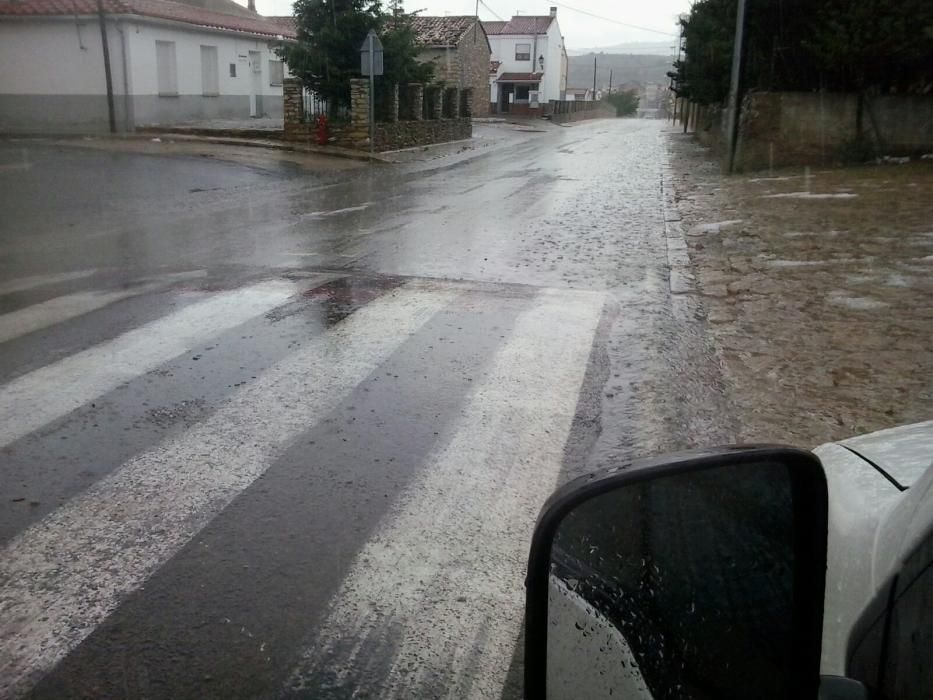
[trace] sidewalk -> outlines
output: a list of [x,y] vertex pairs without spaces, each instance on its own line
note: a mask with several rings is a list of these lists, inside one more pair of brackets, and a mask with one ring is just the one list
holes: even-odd
[[263,169],[276,169],[284,166],[296,166],[304,170],[322,172],[336,172],[362,168],[366,165],[363,158],[353,157],[340,157],[332,153],[324,153],[298,148],[282,147],[281,142],[268,142],[252,139],[232,139],[210,138],[172,134],[139,134],[141,135],[109,137],[105,136],[63,137],[12,137],[7,140],[25,143],[31,141],[50,143],[56,145],[105,151],[167,156],[191,156],[216,159]]
[[781,171],[770,175],[722,177],[717,166],[691,137],[672,131],[666,134],[680,222],[708,327],[717,346],[740,413],[742,441],[787,442],[806,447],[864,432],[933,417],[933,206],[933,161],[814,171]]
[[555,127],[549,124],[541,126],[536,125],[507,123],[503,121],[482,121],[473,125],[473,138],[449,143],[423,146],[380,154],[386,159],[397,164],[413,164],[414,171],[428,167],[441,167],[460,163],[483,155],[497,148],[503,148],[519,144],[546,133]]
[[473,138],[464,140],[430,145],[391,152],[374,153],[335,146],[321,146],[312,142],[283,141],[276,138],[261,138],[251,132],[249,137],[195,133],[196,127],[180,127],[165,131],[154,128],[131,134],[92,136],[9,136],[11,140],[44,140],[66,145],[104,150],[159,154],[183,154],[208,156],[254,165],[287,162],[313,169],[347,169],[350,165],[337,165],[342,160],[378,164],[405,164],[410,172],[451,166],[481,156],[495,148],[518,144],[557,127],[545,123],[542,127],[507,123],[479,123],[474,125]]

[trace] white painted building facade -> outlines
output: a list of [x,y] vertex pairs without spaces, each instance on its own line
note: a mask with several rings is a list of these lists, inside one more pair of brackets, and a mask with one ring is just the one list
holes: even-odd
[[[106,20],[116,130],[128,132],[139,126],[166,125],[208,119],[245,119],[251,116],[282,116],[282,81],[288,70],[273,50],[290,30],[263,18],[236,17],[164,0],[146,0],[144,7],[175,18],[141,15],[122,0],[108,0]],[[0,6],[0,76],[0,133],[63,133],[108,131],[109,115],[100,24],[88,0],[76,0],[77,14],[66,15],[4,14]],[[28,9],[31,0],[20,0],[16,5]]]
[[495,73],[490,73],[490,102],[499,112],[514,111],[514,106],[530,106],[563,99],[567,76],[567,57],[565,45],[556,16],[558,10],[553,6],[548,16],[514,16],[509,22],[484,22],[492,51],[491,58],[494,66],[498,64]]

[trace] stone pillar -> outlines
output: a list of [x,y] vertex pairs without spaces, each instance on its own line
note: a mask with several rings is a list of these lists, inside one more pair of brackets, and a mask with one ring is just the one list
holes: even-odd
[[474,111],[474,88],[467,88],[462,91],[462,110],[460,116],[464,118],[472,118]]
[[351,98],[349,140],[357,147],[368,147],[369,141],[369,78],[364,79],[350,79]]
[[445,89],[445,103],[447,110],[447,118],[455,119],[459,116],[460,98],[460,91],[458,87]]
[[442,87],[437,87],[432,90],[431,96],[432,102],[432,108],[431,117],[434,119],[439,119],[443,118],[444,90]]
[[419,83],[411,83],[407,85],[408,97],[408,102],[411,112],[407,117],[412,120],[417,121],[421,121],[423,117],[424,85]]
[[386,120],[391,123],[399,122],[399,88],[398,84],[394,84],[389,91],[387,109]]
[[303,92],[301,82],[294,78],[288,78],[283,81],[283,105],[284,121],[283,119],[284,133],[286,138],[295,135],[296,129],[304,120]]

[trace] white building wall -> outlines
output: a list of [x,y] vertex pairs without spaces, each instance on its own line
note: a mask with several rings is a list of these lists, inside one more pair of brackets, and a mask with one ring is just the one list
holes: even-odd
[[4,68],[0,73],[0,94],[38,94],[89,95],[105,93],[99,26],[96,21],[64,21],[56,19],[39,22],[15,21],[0,22],[0,59]]
[[[272,49],[273,42],[251,37],[139,22],[131,25],[130,54],[133,58],[131,78],[133,87],[135,120],[138,125],[163,124],[189,120],[220,118],[229,119],[248,118],[250,114],[250,96],[253,85],[251,52],[258,52],[260,74],[257,83],[260,115],[278,117],[282,115],[282,87],[270,85],[269,60],[279,60]],[[159,96],[156,58],[156,41],[174,42],[177,70],[177,96]],[[217,47],[219,87],[219,96],[203,96],[201,64],[201,45]],[[230,64],[236,65],[236,77],[230,75]]]
[[564,89],[562,73],[562,58],[564,51],[563,38],[556,18],[550,25],[545,43],[546,50],[545,59],[544,82],[542,83],[545,93],[541,100],[560,100]]
[[[276,117],[282,116],[282,87],[270,85],[269,60],[277,60],[269,41],[219,32],[203,31],[180,24],[166,25],[112,17],[107,23],[117,128],[130,131],[136,126],[215,118],[244,119],[250,117],[250,51],[259,52],[260,79],[258,83],[261,114]],[[109,128],[105,78],[99,25],[96,17],[52,17],[0,20],[0,133],[67,133],[106,132]],[[178,84],[178,97],[158,96],[155,40],[175,41]],[[200,45],[217,46],[219,86],[219,97],[202,96]],[[237,77],[230,77],[229,63],[237,64]]]
[[[95,18],[54,18],[0,21],[0,121],[0,132],[13,133],[37,132],[58,133],[105,131],[109,129],[107,101],[99,24]],[[114,92],[119,96],[115,101],[118,128],[126,125],[125,102],[122,97],[124,83],[122,46],[114,23],[108,23]]]

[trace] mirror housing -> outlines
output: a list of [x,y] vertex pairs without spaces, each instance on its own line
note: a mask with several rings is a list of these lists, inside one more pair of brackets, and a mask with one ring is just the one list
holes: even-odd
[[[735,478],[746,470],[751,482],[768,467],[772,472],[786,474],[788,498],[778,506],[788,526],[781,531],[793,550],[787,595],[790,599],[787,652],[792,656],[786,667],[792,677],[787,679],[788,698],[818,697],[823,604],[825,586],[828,506],[826,480],[819,459],[810,452],[786,447],[763,446],[759,447],[732,447],[699,451],[635,461],[578,478],[558,489],[542,507],[531,543],[526,583],[525,696],[530,699],[548,697],[548,633],[558,627],[549,622],[549,596],[555,596],[554,570],[551,551],[561,525],[585,510],[583,506],[607,495],[661,488],[663,505],[663,487],[687,479],[714,480],[718,472],[733,483],[745,481]],[[626,647],[622,652],[629,661],[620,665],[631,667],[632,652],[608,617],[597,616],[591,632],[617,634],[618,641],[607,640],[603,649]],[[594,658],[588,669],[576,667],[575,673],[606,674]],[[610,597],[603,590],[587,589],[604,609]],[[636,670],[639,697],[653,697]],[[645,507],[641,521],[649,525],[656,512]],[[580,597],[576,610],[594,610],[590,602]],[[717,514],[719,522],[728,524],[731,512]],[[587,637],[587,630],[578,621],[575,628]],[[590,651],[583,651],[583,659],[590,659]],[[625,564],[616,562],[610,565],[621,569]],[[759,678],[765,686],[771,679]],[[760,630],[763,638],[770,630]],[[624,594],[614,600],[626,600]],[[729,562],[712,562],[726,566]]]

